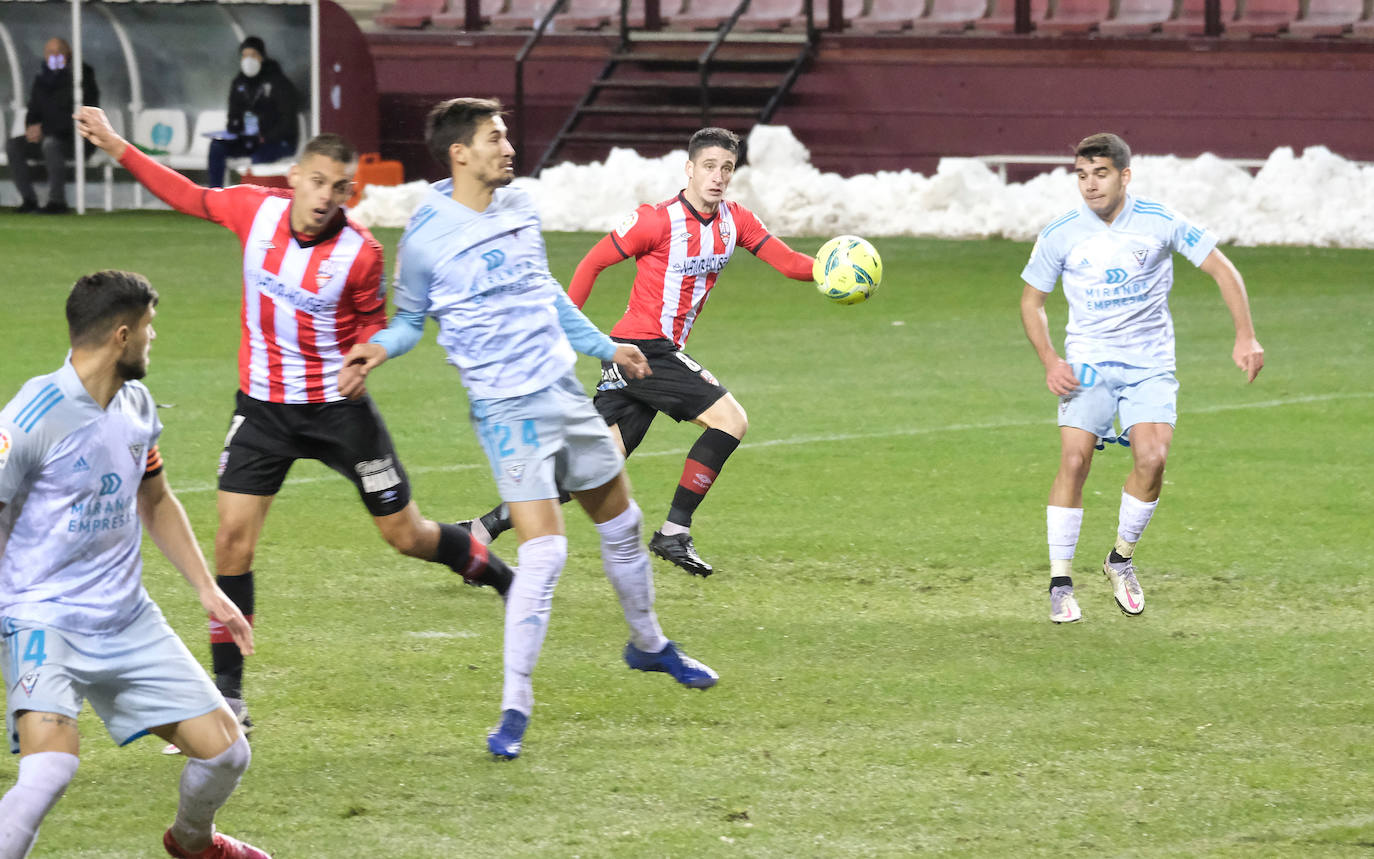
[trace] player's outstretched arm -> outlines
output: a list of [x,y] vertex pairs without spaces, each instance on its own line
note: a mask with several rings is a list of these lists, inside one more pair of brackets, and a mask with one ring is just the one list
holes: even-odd
[[1247,383],[1254,381],[1264,365],[1264,351],[1256,338],[1248,300],[1248,294],[1239,271],[1220,250],[1214,248],[1199,268],[1215,280],[1231,315],[1236,334],[1232,357],[1237,367],[1247,374]]
[[354,345],[345,357],[343,366],[339,374],[338,383],[340,394],[350,399],[356,399],[366,392],[365,381],[368,374],[387,360],[387,350],[378,343],[369,342]]
[[759,249],[757,253],[758,258],[789,278],[800,281],[813,282],[814,257],[792,249],[784,242],[775,236],[771,236]]
[[1055,350],[1051,340],[1045,306],[1048,294],[1025,283],[1020,304],[1021,319],[1028,338],[1045,368],[1047,388],[1058,396],[1065,396],[1078,389],[1079,383],[1071,367]]
[[598,275],[606,268],[627,258],[616,245],[609,233],[593,246],[578,264],[568,288],[568,295],[577,308],[581,309],[586,303]]
[[183,507],[171,490],[164,472],[142,480],[138,495],[139,514],[144,527],[160,550],[188,582],[195,588],[204,610],[227,628],[241,652],[250,656],[254,651],[252,628],[242,613],[217,585],[209,570]]
[[179,212],[214,221],[221,222],[211,210],[207,196],[210,191],[146,155],[115,133],[103,111],[98,107],[82,106],[74,115],[77,128],[81,135],[108,154],[132,174],[134,178],[162,200]]

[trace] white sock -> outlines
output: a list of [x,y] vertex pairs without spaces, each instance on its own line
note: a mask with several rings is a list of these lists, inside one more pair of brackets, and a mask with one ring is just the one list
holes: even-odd
[[79,763],[77,756],[62,752],[40,752],[23,756],[19,761],[17,782],[0,800],[0,859],[24,859],[36,840],[39,827],[45,816],[57,802],[76,773]]
[[1049,550],[1049,557],[1053,570],[1056,561],[1072,561],[1079,537],[1084,509],[1061,507],[1050,505],[1047,509],[1047,538]]
[[[1130,495],[1123,490],[1119,515],[1117,552],[1125,557],[1131,557],[1136,544],[1140,539],[1158,504],[1158,500],[1151,502],[1144,502]],[[1127,551],[1121,551],[1123,547]]]
[[544,642],[551,613],[553,593],[567,558],[567,539],[560,535],[549,535],[528,540],[518,547],[518,567],[507,598],[504,640],[504,675],[502,710],[513,709],[529,715],[533,706],[532,673],[537,662]]
[[180,846],[191,852],[202,850],[209,846],[214,834],[213,820],[216,813],[225,803],[238,785],[251,760],[251,751],[245,738],[241,735],[224,751],[210,759],[189,758],[184,767],[180,782],[180,803],[171,831],[173,837]]
[[595,525],[601,537],[601,551],[605,572],[616,593],[631,631],[631,640],[635,647],[647,652],[656,653],[666,647],[668,641],[661,629],[654,608],[654,589],[650,556],[641,538],[642,512],[632,499],[628,509],[607,522]]
[[659,532],[667,536],[671,536],[681,534],[686,534],[690,533],[690,528],[670,521],[665,521]]

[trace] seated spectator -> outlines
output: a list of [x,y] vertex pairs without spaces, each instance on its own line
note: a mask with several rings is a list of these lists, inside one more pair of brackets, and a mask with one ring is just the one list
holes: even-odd
[[[62,214],[70,211],[65,195],[67,175],[66,162],[75,157],[73,85],[71,64],[72,52],[70,45],[62,38],[52,38],[45,43],[45,63],[34,80],[27,106],[25,133],[7,140],[6,149],[11,176],[22,201],[16,212]],[[46,167],[49,190],[47,204],[40,208],[31,177],[30,160],[43,162]],[[91,66],[82,64],[83,104],[98,105],[99,92]]]
[[227,160],[231,157],[249,157],[253,163],[271,162],[294,155],[298,147],[297,90],[275,60],[268,58],[263,40],[255,35],[244,39],[240,47],[240,73],[232,80],[229,97],[227,131],[211,141],[208,160],[209,187],[223,187]]

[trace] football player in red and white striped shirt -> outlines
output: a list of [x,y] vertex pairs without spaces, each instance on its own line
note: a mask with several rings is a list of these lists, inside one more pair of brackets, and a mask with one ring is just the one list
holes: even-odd
[[[636,274],[625,314],[610,332],[613,340],[638,346],[649,360],[652,374],[640,379],[624,378],[614,364],[605,362],[594,402],[627,456],[641,443],[654,417],[661,412],[678,421],[690,421],[705,429],[689,451],[666,521],[649,542],[652,552],[696,575],[709,576],[714,569],[697,554],[690,532],[692,516],[748,429],[746,411],[713,374],[682,350],[719,275],[737,247],[742,247],[790,278],[811,282],[814,257],[792,250],[745,207],[724,198],[737,164],[741,139],[724,128],[703,128],[694,134],[688,144],[687,185],[677,196],[656,205],[640,205],[619,227],[593,247],[577,267],[568,294],[580,309],[585,303],[601,270],[631,257],[636,259]],[[500,507],[478,520],[493,538],[508,526]]]
[[[382,417],[369,397],[348,400],[338,391],[338,377],[346,351],[386,326],[382,248],[365,228],[348,219],[341,205],[352,194],[357,158],[354,148],[338,135],[321,134],[310,141],[288,175],[291,192],[247,184],[221,189],[204,188],[148,157],[116,134],[99,108],[82,107],[77,115],[79,131],[174,209],[226,226],[238,236],[243,249],[243,294],[237,402],[220,462],[215,562],[219,585],[251,621],[254,613],[253,556],[270,505],[296,459],[317,459],[352,480],[386,541],[403,554],[444,564],[472,583],[492,585],[505,595],[512,571],[462,526],[437,523],[421,516]],[[216,684],[242,720],[242,659],[226,629],[211,620],[211,648]]]

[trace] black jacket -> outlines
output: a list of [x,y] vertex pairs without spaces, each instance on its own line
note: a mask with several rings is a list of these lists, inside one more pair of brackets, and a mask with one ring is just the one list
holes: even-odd
[[[26,125],[41,124],[43,135],[61,138],[74,142],[75,134],[74,129],[73,80],[70,66],[54,72],[45,65],[34,79],[27,107]],[[99,92],[93,71],[89,65],[83,63],[83,101],[85,105],[98,106]]]
[[258,118],[261,138],[265,141],[285,141],[293,147],[299,144],[298,115],[298,97],[296,89],[275,60],[266,57],[257,76],[250,78],[240,73],[232,81],[229,96],[227,130],[241,135],[244,131],[244,115],[251,110]]

